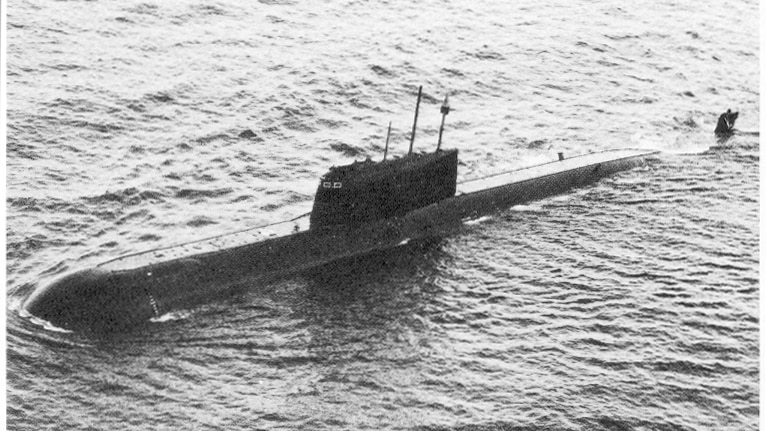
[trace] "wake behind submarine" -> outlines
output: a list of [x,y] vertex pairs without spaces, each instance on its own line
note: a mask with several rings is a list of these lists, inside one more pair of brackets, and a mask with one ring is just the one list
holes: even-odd
[[394,247],[413,241],[447,235],[467,220],[496,212],[518,204],[540,199],[589,184],[620,171],[642,165],[655,151],[628,149],[605,151],[568,158],[559,153],[560,160],[457,183],[458,149],[441,149],[444,120],[450,109],[447,97],[441,107],[442,118],[436,151],[429,153],[412,153],[422,90],[420,86],[408,155],[387,160],[388,136],[383,160],[359,162],[330,168],[320,179],[311,212],[291,220],[182,244],[125,255],[67,275],[51,284],[37,288],[23,304],[22,314],[34,316],[62,329],[108,331],[134,326],[170,312],[194,306],[243,284],[268,281],[341,259]]

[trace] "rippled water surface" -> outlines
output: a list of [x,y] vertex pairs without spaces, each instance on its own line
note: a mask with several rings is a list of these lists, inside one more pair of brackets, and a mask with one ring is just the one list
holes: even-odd
[[[757,1],[596,3],[584,1],[297,2],[286,0],[196,2],[12,1],[7,6],[7,412],[9,429],[408,429],[741,430],[758,428],[758,242],[759,168],[758,5]],[[393,121],[392,152],[406,152],[417,85],[424,85],[416,148],[430,151],[436,144],[440,100],[448,90],[453,110],[447,118],[444,146],[459,148],[461,180],[548,160],[561,150],[569,155],[628,146],[662,151],[650,164],[567,194],[514,208],[467,225],[456,235],[331,265],[173,314],[132,332],[98,337],[46,329],[19,315],[21,302],[36,288],[65,274],[123,254],[287,219],[309,211],[316,182],[330,165],[381,156],[388,122]],[[729,108],[740,111],[737,136],[717,141],[712,133],[718,114]]]

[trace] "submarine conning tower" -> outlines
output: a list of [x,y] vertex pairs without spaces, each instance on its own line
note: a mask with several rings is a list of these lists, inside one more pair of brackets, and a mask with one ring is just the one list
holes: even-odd
[[315,198],[310,223],[312,229],[327,226],[348,224],[353,225],[403,215],[415,209],[423,207],[454,196],[456,192],[458,153],[455,149],[423,154],[411,154],[402,158],[377,162],[368,161],[333,167],[322,177]]
[[445,118],[450,109],[447,95],[441,107],[442,118],[436,152],[430,153],[412,153],[422,90],[422,85],[418,90],[418,95],[408,155],[399,159],[386,160],[391,129],[390,122],[383,160],[379,162],[367,161],[332,167],[321,179],[315,198],[310,220],[310,229],[342,225],[356,225],[403,215],[413,210],[453,197],[456,192],[458,153],[457,149],[441,150],[441,142]]

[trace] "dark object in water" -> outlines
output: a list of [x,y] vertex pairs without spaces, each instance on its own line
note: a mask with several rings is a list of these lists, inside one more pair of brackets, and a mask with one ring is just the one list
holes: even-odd
[[613,150],[566,158],[560,153],[559,160],[495,175],[457,183],[457,149],[424,154],[410,154],[402,158],[377,162],[370,161],[332,168],[321,178],[312,212],[288,221],[173,246],[122,256],[87,269],[69,274],[51,284],[36,289],[23,305],[22,313],[68,330],[112,331],[129,327],[223,294],[243,285],[265,282],[335,261],[403,245],[410,242],[442,237],[456,231],[464,222],[516,205],[550,196],[589,184],[620,171],[642,165],[653,152],[641,150]]
[[718,135],[730,134],[734,132],[734,124],[738,116],[738,112],[733,112],[729,108],[725,113],[721,114],[718,119],[717,125],[714,132],[717,136]]
[[241,138],[250,139],[256,138],[258,136],[253,131],[249,129],[245,129],[245,130],[241,132],[238,136]]

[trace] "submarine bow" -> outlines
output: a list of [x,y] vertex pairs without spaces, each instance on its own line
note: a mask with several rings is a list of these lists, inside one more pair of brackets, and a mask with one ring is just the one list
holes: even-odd
[[152,305],[152,300],[145,290],[140,288],[136,289],[128,288],[131,284],[128,279],[97,268],[83,270],[67,275],[53,283],[37,290],[28,298],[23,307],[31,315],[64,329],[76,329],[84,327],[108,329],[133,325],[155,316],[155,309]]

